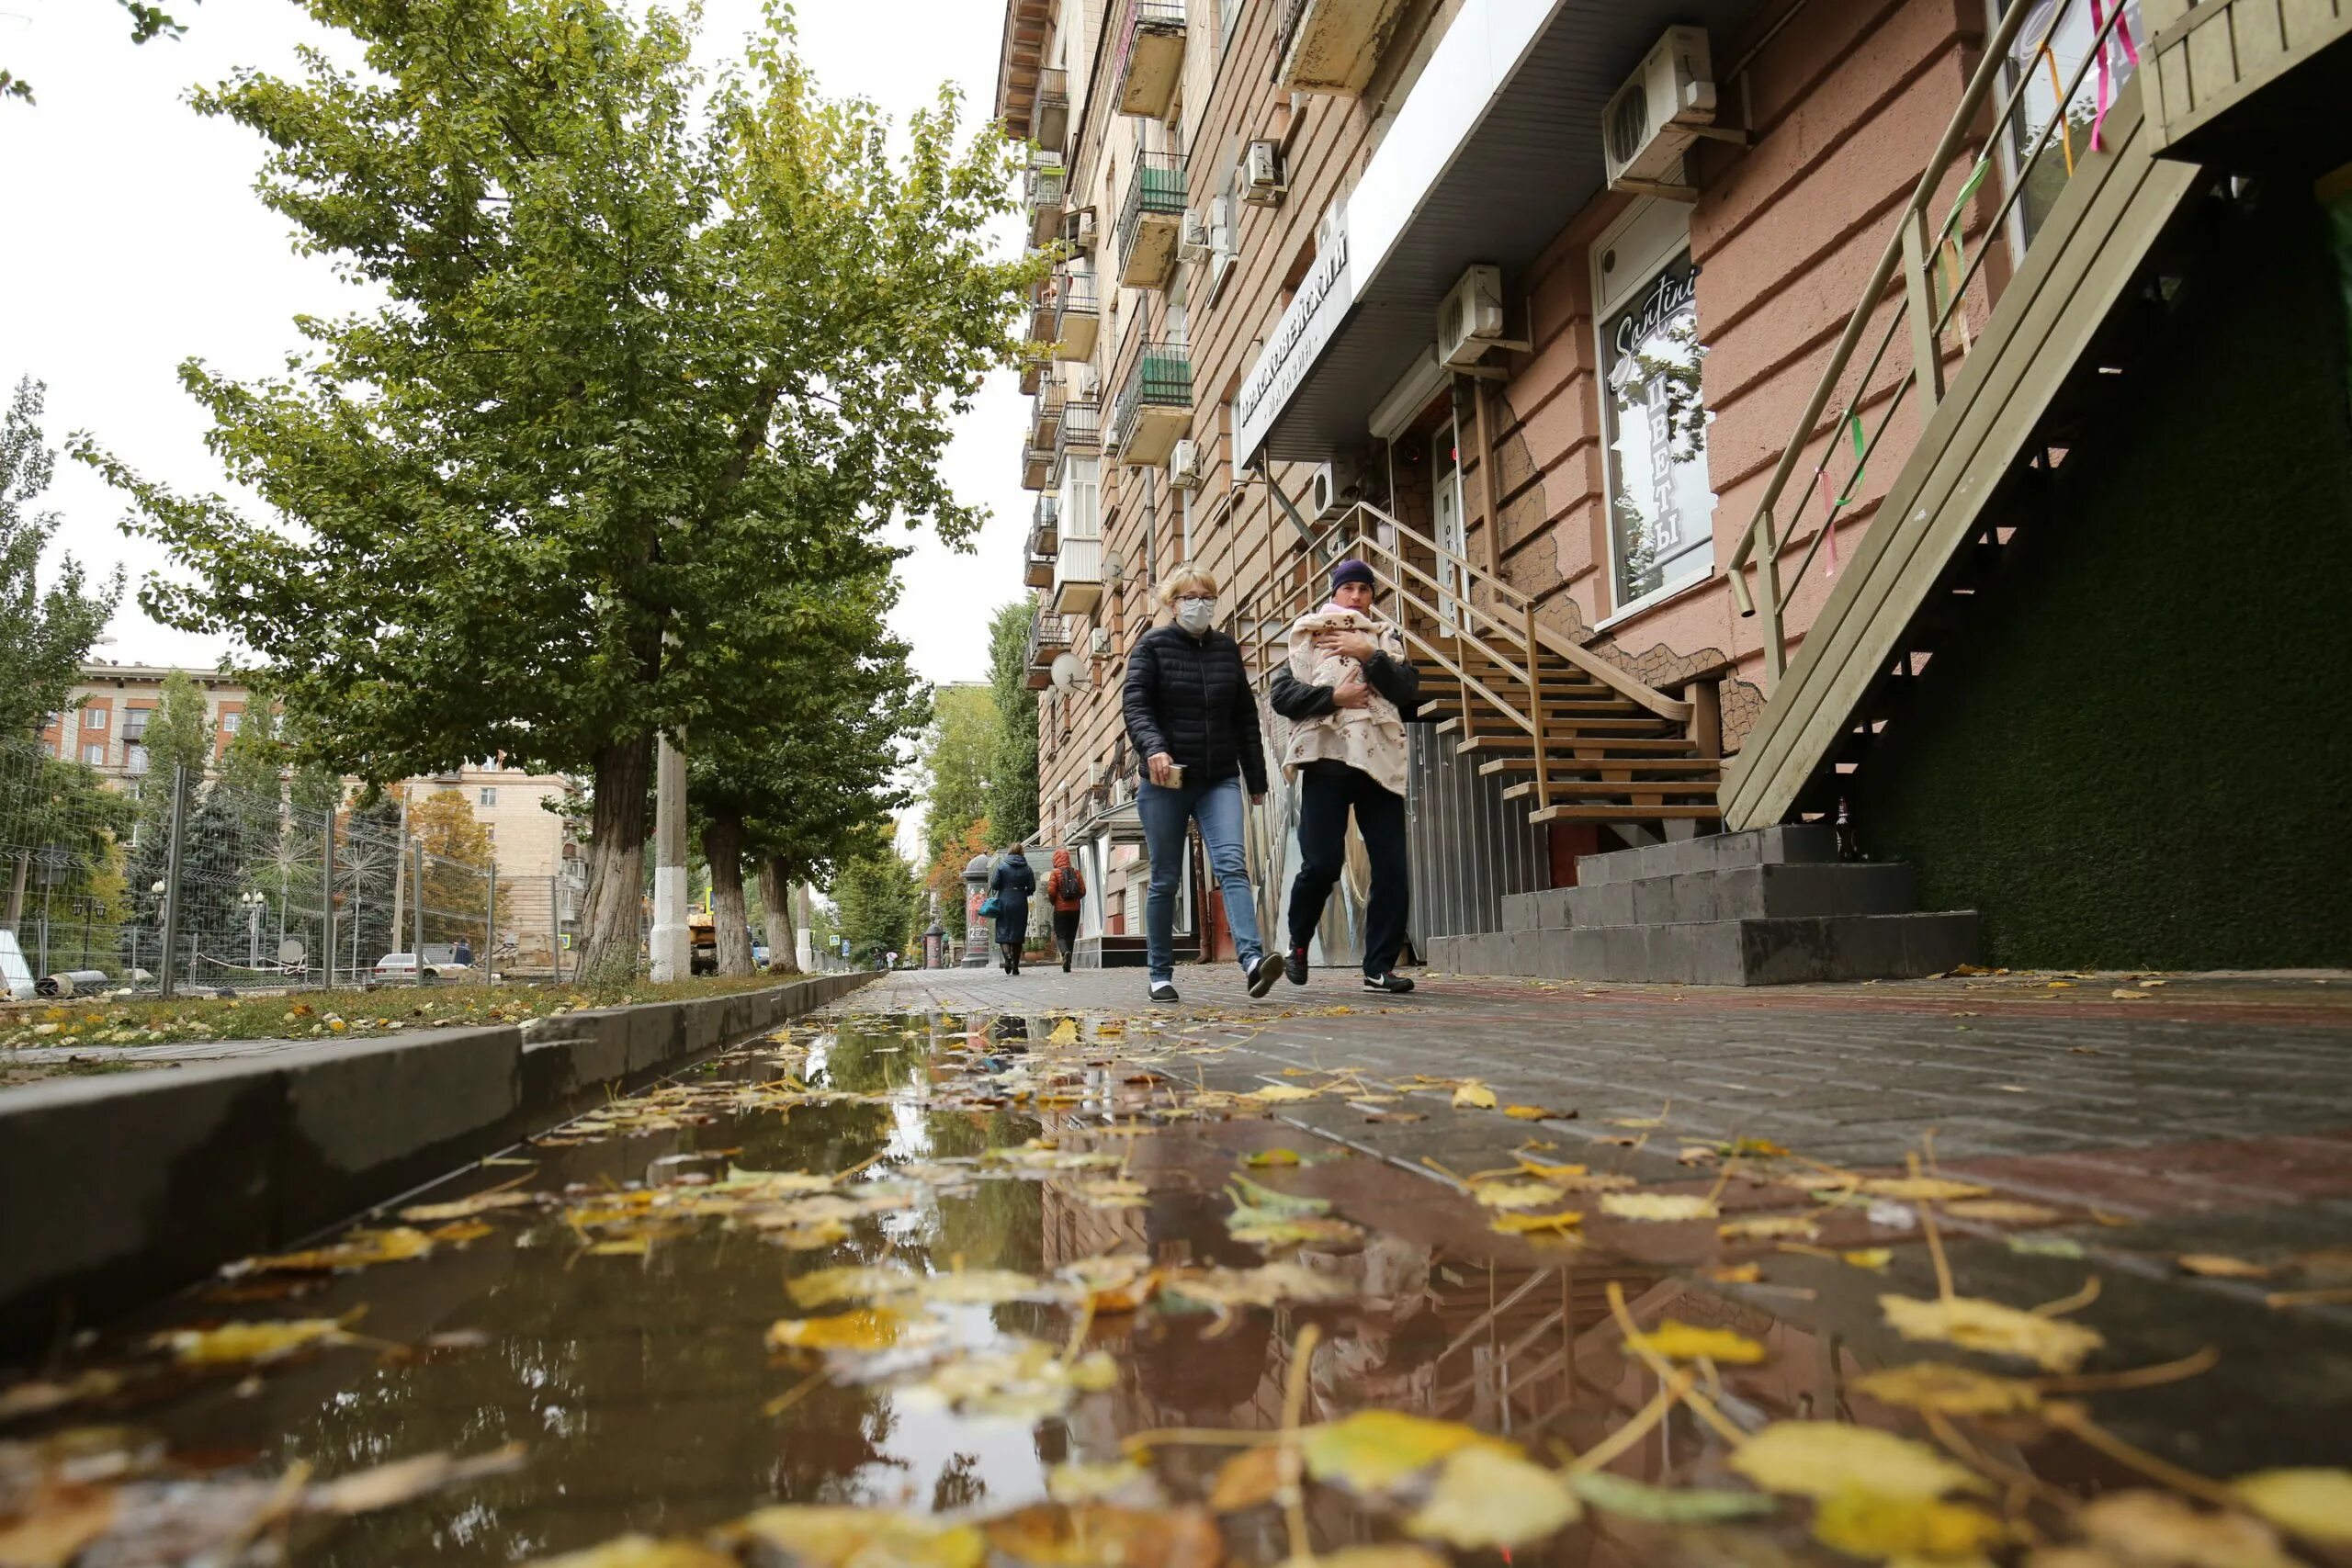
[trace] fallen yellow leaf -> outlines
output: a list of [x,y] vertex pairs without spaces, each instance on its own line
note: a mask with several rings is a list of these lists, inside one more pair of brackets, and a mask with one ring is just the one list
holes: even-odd
[[1993,1190],[1984,1186],[1931,1177],[1868,1178],[1859,1183],[1859,1190],[1865,1194],[1914,1201],[1943,1201],[1990,1197]]
[[767,1344],[773,1348],[869,1352],[890,1348],[908,1338],[913,1325],[904,1314],[888,1308],[862,1308],[830,1316],[776,1320],[766,1333]]
[[2250,1516],[2204,1511],[2170,1494],[2139,1490],[2107,1495],[2085,1506],[2075,1516],[2075,1526],[2085,1537],[2133,1564],[2161,1565],[2165,1568],[2292,1568],[2292,1562],[2267,1525]]
[[387,1230],[353,1232],[345,1241],[323,1247],[251,1259],[243,1268],[256,1271],[321,1272],[406,1260],[424,1256],[431,1250],[432,1243],[424,1233],[405,1226]]
[[1034,1568],[1096,1568],[1114,1563],[1125,1568],[1213,1568],[1224,1559],[1223,1540],[1211,1515],[1200,1508],[1153,1510],[1122,1508],[1102,1504],[1035,1504],[982,1525],[988,1541],[1001,1556]]
[[42,1483],[13,1517],[0,1517],[0,1563],[9,1568],[65,1568],[114,1527],[117,1501],[111,1489],[49,1482]]
[[1945,1343],[1972,1350],[2028,1359],[2052,1371],[2072,1371],[2105,1342],[2097,1330],[1980,1299],[1961,1297],[1927,1301],[1884,1294],[1879,1298],[1887,1323],[1906,1339]]
[[1464,1447],[1446,1459],[1427,1503],[1407,1520],[1407,1529],[1419,1537],[1440,1540],[1460,1550],[1514,1549],[1548,1537],[1581,1516],[1581,1506],[1558,1475],[1498,1443]]
[[1651,1329],[1628,1337],[1628,1345],[1675,1360],[1713,1360],[1723,1364],[1746,1365],[1759,1363],[1766,1358],[1763,1344],[1732,1331],[1690,1325],[1668,1318]]
[[1307,1429],[1300,1441],[1307,1471],[1317,1480],[1340,1483],[1359,1493],[1375,1493],[1430,1468],[1466,1446],[1498,1441],[1466,1425],[1378,1409],[1360,1412],[1337,1421]]
[[1852,1266],[1872,1271],[1883,1271],[1890,1265],[1894,1255],[1890,1248],[1879,1247],[1848,1250],[1838,1254],[1842,1260]]
[[1220,1470],[1208,1500],[1208,1507],[1219,1514],[1237,1512],[1274,1501],[1282,1483],[1282,1449],[1270,1445],[1245,1450],[1227,1461]]
[[1982,1486],[1973,1473],[1921,1443],[1877,1429],[1827,1421],[1788,1420],[1774,1423],[1755,1434],[1727,1459],[1730,1468],[1767,1491],[1824,1499],[1860,1487],[1883,1498],[1927,1500]]
[[1560,1113],[1553,1110],[1536,1106],[1521,1104],[1505,1107],[1502,1112],[1510,1119],[1524,1121],[1541,1121],[1558,1117]]
[[2271,1523],[2297,1536],[2329,1546],[2352,1545],[2352,1471],[2312,1467],[2267,1470],[2241,1477],[2231,1483],[2233,1492],[2249,1507]]
[[1975,1507],[1917,1496],[1892,1497],[1863,1490],[1843,1490],[1823,1500],[1816,1512],[1813,1532],[1820,1542],[1850,1555],[1882,1560],[1893,1557],[1921,1558],[1945,1562],[1976,1555],[2007,1539],[2007,1529],[1999,1519]]
[[2176,1261],[2184,1271],[2196,1275],[2211,1278],[2247,1280],[2258,1280],[2269,1278],[2274,1270],[2267,1267],[2225,1255],[2190,1254],[2178,1257]]
[[1492,1231],[1506,1235],[1529,1235],[1563,1232],[1579,1225],[1583,1217],[1580,1212],[1559,1211],[1546,1213],[1509,1213],[1497,1215],[1490,1225]]
[[978,1568],[987,1556],[986,1543],[977,1529],[967,1525],[944,1525],[900,1509],[828,1506],[781,1506],[760,1509],[729,1526],[729,1534],[749,1538],[786,1552],[794,1562],[814,1568],[849,1568],[853,1564],[888,1564],[891,1568]]
[[1556,1203],[1566,1195],[1562,1188],[1553,1184],[1532,1181],[1521,1182],[1494,1180],[1473,1183],[1471,1193],[1482,1206],[1509,1210],[1528,1210]]
[[1492,1090],[1477,1080],[1467,1080],[1456,1088],[1452,1099],[1452,1104],[1456,1108],[1481,1109],[1495,1109],[1498,1100]]
[[737,1558],[690,1540],[664,1540],[639,1534],[628,1534],[585,1551],[538,1560],[533,1568],[736,1568]]
[[1286,1103],[1316,1099],[1319,1091],[1289,1085],[1267,1085],[1240,1098],[1265,1103]]
[[277,1322],[227,1323],[209,1329],[175,1331],[155,1336],[153,1342],[158,1348],[168,1349],[182,1365],[202,1366],[265,1362],[281,1359],[306,1348],[348,1342],[343,1323],[334,1319],[303,1319]]
[[2046,1205],[2018,1201],[1989,1198],[1962,1200],[1947,1203],[1946,1212],[1952,1216],[1990,1224],[2037,1226],[2048,1225],[2064,1218],[2062,1211]]
[[1601,1212],[1613,1217],[1651,1222],[1674,1222],[1717,1218],[1719,1213],[1713,1199],[1693,1195],[1609,1192],[1600,1199]]
[[1807,1217],[1792,1215],[1761,1215],[1726,1221],[1719,1228],[1719,1235],[1728,1240],[1791,1238],[1810,1240],[1819,1234],[1818,1226]]
[[1933,1362],[1922,1362],[1872,1371],[1855,1380],[1857,1392],[1887,1404],[1951,1415],[1984,1416],[2019,1414],[2037,1409],[2042,1398],[2037,1385],[2028,1382],[1978,1371],[1970,1368]]

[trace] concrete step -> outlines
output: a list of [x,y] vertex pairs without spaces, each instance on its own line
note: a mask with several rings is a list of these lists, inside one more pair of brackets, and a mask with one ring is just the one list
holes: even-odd
[[1427,956],[1433,969],[1454,973],[1523,976],[1546,979],[1746,986],[1914,977],[1942,972],[1973,957],[1978,945],[1978,918],[1974,910],[1928,914],[1886,914],[1741,919],[1509,931],[1431,939]]
[[1735,833],[1715,834],[1578,858],[1577,881],[1581,886],[1712,872],[1761,864],[1834,864],[1839,859],[1835,829],[1827,824],[1793,824]]
[[1752,865],[1510,896],[1502,899],[1503,930],[1510,931],[1693,922],[1705,920],[1902,914],[1915,909],[1915,877],[1909,865],[1899,863],[1779,863]]

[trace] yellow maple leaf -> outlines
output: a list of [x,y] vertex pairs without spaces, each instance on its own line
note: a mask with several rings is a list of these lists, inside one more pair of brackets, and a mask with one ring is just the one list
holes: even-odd
[[1752,1436],[1727,1461],[1732,1469],[1767,1491],[1822,1499],[1859,1488],[1885,1498],[1933,1499],[1956,1491],[1981,1489],[1981,1482],[1969,1471],[1924,1444],[1881,1430],[1828,1421],[1790,1420],[1773,1423]]
[[1668,1318],[1650,1329],[1626,1337],[1628,1345],[1675,1360],[1713,1360],[1723,1364],[1746,1365],[1762,1362],[1766,1355],[1765,1347],[1759,1342],[1732,1331],[1691,1325]]
[[1307,1471],[1317,1480],[1340,1483],[1360,1493],[1375,1493],[1429,1469],[1465,1446],[1499,1441],[1466,1425],[1374,1408],[1306,1430],[1300,1443]]
[[1452,1098],[1452,1103],[1454,1108],[1483,1109],[1494,1109],[1498,1103],[1494,1092],[1478,1080],[1472,1079],[1464,1082],[1456,1088]]
[[1951,1344],[1962,1348],[2027,1359],[2052,1371],[2072,1371],[2105,1342],[2095,1329],[1976,1298],[1954,1297],[1928,1301],[1884,1294],[1879,1300],[1887,1323],[1906,1339]]
[[1076,1043],[1079,1038],[1079,1030],[1075,1020],[1065,1018],[1047,1035],[1047,1043],[1055,1045],[1068,1045]]

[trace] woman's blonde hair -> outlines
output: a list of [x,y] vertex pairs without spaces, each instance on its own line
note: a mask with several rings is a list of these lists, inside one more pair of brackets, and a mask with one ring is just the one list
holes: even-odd
[[1187,565],[1177,569],[1162,586],[1159,595],[1162,605],[1172,609],[1179,599],[1190,595],[1217,597],[1219,585],[1215,574]]

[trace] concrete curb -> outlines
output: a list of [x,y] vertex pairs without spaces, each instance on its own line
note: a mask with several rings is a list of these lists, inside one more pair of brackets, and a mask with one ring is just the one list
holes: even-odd
[[577,1012],[521,1026],[455,1028],[379,1041],[322,1043],[253,1058],[189,1065],[173,1071],[35,1084],[0,1097],[0,1350],[38,1352],[62,1328],[80,1328],[198,1279],[224,1261],[291,1244],[602,1102],[607,1096],[829,1004],[875,977],[864,973],[809,976],[764,990]]

